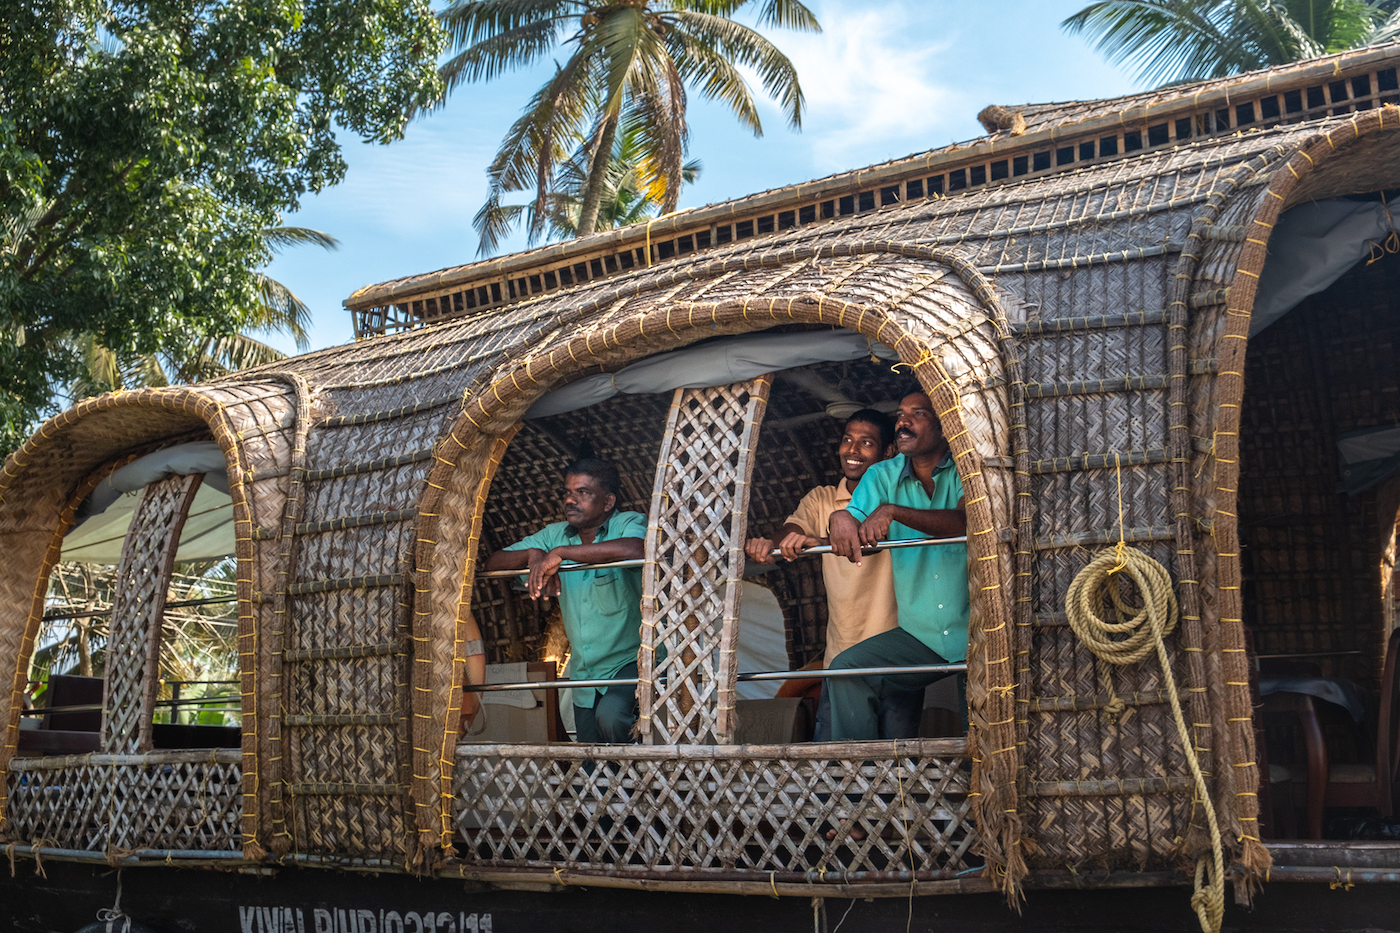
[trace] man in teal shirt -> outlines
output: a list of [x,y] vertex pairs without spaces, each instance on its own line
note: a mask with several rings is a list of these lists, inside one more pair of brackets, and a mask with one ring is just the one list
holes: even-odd
[[[883,540],[966,535],[966,518],[963,488],[930,398],[920,391],[903,397],[896,416],[895,457],[869,467],[845,510],[831,515],[830,539],[834,552],[859,565],[862,549]],[[891,553],[899,627],[862,641],[833,658],[830,669],[932,665],[967,659],[969,607],[966,544],[895,549]],[[925,687],[947,674],[925,673],[866,677],[832,678],[828,683],[831,699],[831,739],[836,740],[917,737]]]
[[[604,461],[583,458],[566,468],[563,497],[565,521],[554,523],[491,556],[486,565],[486,570],[529,570],[526,586],[532,600],[557,595],[573,658],[573,679],[636,679],[640,639],[642,578],[640,568],[587,570],[558,573],[563,561],[594,564],[643,557],[647,518],[640,513],[615,511],[621,483],[616,468]],[[629,743],[638,714],[636,687],[574,688],[573,697],[577,740],[582,743]]]

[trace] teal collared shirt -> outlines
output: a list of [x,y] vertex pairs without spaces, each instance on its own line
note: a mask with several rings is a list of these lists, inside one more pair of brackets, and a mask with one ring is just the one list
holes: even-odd
[[[966,660],[968,648],[969,597],[966,544],[903,548],[890,551],[899,625],[949,662]],[[933,495],[927,493],[904,454],[869,466],[846,509],[859,521],[863,521],[883,503],[925,510],[955,509],[965,493],[951,456],[946,456],[934,472]],[[888,540],[927,537],[923,533],[897,522],[890,523]]]
[[[579,680],[612,678],[625,666],[636,661],[640,642],[642,575],[640,568],[614,569],[560,572],[560,605],[564,627],[570,641],[573,664],[571,678]],[[504,550],[550,549],[582,543],[578,531],[566,522],[556,522]],[[614,512],[598,530],[594,543],[626,538],[646,538],[646,516],[635,512]],[[607,688],[574,688],[573,705],[593,709],[598,694],[606,692]]]

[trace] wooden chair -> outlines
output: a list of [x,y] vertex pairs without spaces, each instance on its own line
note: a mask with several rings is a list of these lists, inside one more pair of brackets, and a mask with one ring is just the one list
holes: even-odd
[[1306,807],[1309,839],[1322,839],[1324,811],[1329,807],[1349,807],[1372,808],[1382,817],[1391,817],[1395,811],[1394,783],[1400,768],[1400,688],[1396,681],[1400,673],[1400,629],[1396,629],[1388,640],[1382,677],[1374,763],[1335,764],[1331,761],[1313,697],[1299,693],[1276,693],[1263,698],[1261,714],[1265,716],[1283,714],[1292,718],[1303,737],[1307,760],[1306,768],[1292,768],[1284,780],[1276,766],[1269,768],[1269,790],[1290,806],[1293,788],[1306,787]]
[[1400,673],[1397,669],[1400,653],[1400,628],[1392,632],[1388,640],[1382,676],[1374,764],[1334,764],[1329,766],[1324,780],[1325,796],[1322,805],[1326,807],[1364,807],[1376,809],[1381,817],[1391,817],[1395,810],[1394,782],[1400,767],[1400,697],[1396,681]]
[[50,708],[82,706],[95,706],[99,709],[49,713],[44,716],[38,729],[22,729],[19,735],[18,752],[30,756],[81,754],[98,751],[100,742],[101,708],[104,701],[104,680],[100,678],[71,675],[52,675],[49,680],[45,703]]
[[[1268,783],[1268,802],[1261,800],[1265,813],[1270,817],[1275,803],[1283,813],[1283,832],[1274,838],[1287,838],[1294,834],[1293,808],[1296,801],[1295,788],[1305,787],[1308,839],[1322,840],[1324,800],[1329,770],[1326,744],[1313,697],[1299,693],[1275,693],[1263,698],[1260,718],[1285,718],[1294,722],[1301,733],[1306,751],[1306,766],[1291,768],[1269,762],[1266,753],[1260,752],[1261,768]],[[1258,748],[1264,749],[1265,743],[1261,741]]]

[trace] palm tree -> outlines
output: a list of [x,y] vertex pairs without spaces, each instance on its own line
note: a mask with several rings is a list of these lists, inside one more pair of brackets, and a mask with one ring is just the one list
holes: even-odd
[[1068,32],[1085,34],[1110,61],[1134,63],[1140,80],[1149,83],[1176,82],[1224,76],[1385,42],[1400,38],[1400,0],[1156,0],[1103,0],[1087,6],[1061,23]]
[[[283,358],[283,353],[244,332],[222,337],[195,334],[182,341],[172,343],[156,353],[121,353],[103,345],[94,333],[77,334],[73,342],[84,360],[83,374],[69,389],[74,399],[118,389],[193,383]],[[261,273],[256,274],[261,300],[245,318],[245,331],[283,333],[292,337],[299,350],[309,349],[310,308],[283,284]],[[288,246],[315,245],[331,250],[339,248],[339,241],[331,235],[311,228],[281,226],[264,229],[260,233],[271,252],[276,252]]]
[[[799,129],[804,98],[792,63],[762,35],[730,18],[755,0],[455,0],[440,14],[457,54],[440,69],[448,93],[462,83],[489,80],[509,70],[532,66],[561,46],[569,56],[535,95],[506,136],[489,170],[493,185],[501,191],[535,190],[532,236],[543,232],[557,168],[568,160],[575,140],[586,139],[587,169],[577,226],[579,237],[594,232],[619,125],[637,126],[642,147],[641,184],[663,213],[674,211],[682,182],[688,132],[686,120],[687,87],[728,106],[742,125],[761,136],[762,124],[743,68],[755,69],[766,91],[778,99],[792,127]],[[798,0],[760,0],[757,23],[819,32],[816,17]]]
[[[209,604],[168,609],[163,617],[159,666],[163,698],[168,698],[169,684],[180,682],[185,699],[229,695],[228,682],[237,676],[236,560],[228,558],[184,563],[172,574],[169,589],[170,601],[212,600]],[[74,562],[59,562],[51,573],[46,612],[62,616],[72,612],[75,617],[45,620],[40,627],[30,665],[30,680],[45,681],[54,673],[103,677],[111,607],[117,588],[116,567]],[[185,708],[182,718],[223,725],[231,720],[223,712],[201,715],[197,708]]]
[[[524,218],[532,246],[542,237],[550,240],[577,237],[584,190],[588,179],[589,153],[583,144],[556,170],[556,189],[547,196],[543,224],[536,218],[536,203],[509,205],[501,204],[504,189],[493,183],[486,203],[474,218],[473,224],[479,235],[478,255],[491,255],[498,250],[501,241]],[[640,128],[625,127],[617,134],[604,181],[595,230],[606,230],[641,222],[656,215],[660,205],[642,185],[643,155]],[[682,167],[682,178],[685,184],[694,183],[703,167],[699,160],[691,160]]]

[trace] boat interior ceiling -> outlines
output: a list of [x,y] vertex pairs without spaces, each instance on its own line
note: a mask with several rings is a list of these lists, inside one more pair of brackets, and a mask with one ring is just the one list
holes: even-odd
[[[619,467],[624,493],[618,508],[647,513],[672,393],[646,395],[621,395],[579,410],[525,421],[508,448],[490,488],[483,522],[481,552],[483,556],[523,538],[545,524],[560,520],[559,492],[563,470],[585,447]],[[780,372],[774,381],[759,435],[750,492],[748,522],[749,535],[771,535],[812,487],[840,481],[836,452],[844,417],[865,406],[890,410],[914,382],[910,375],[894,371],[890,361],[863,360],[820,363]],[[473,612],[481,631],[489,663],[538,660],[546,656],[549,603],[536,603],[505,581],[480,579],[475,584]],[[818,560],[779,564],[754,580],[772,590],[784,612],[789,662],[796,668],[821,657],[825,647],[826,601]]]

